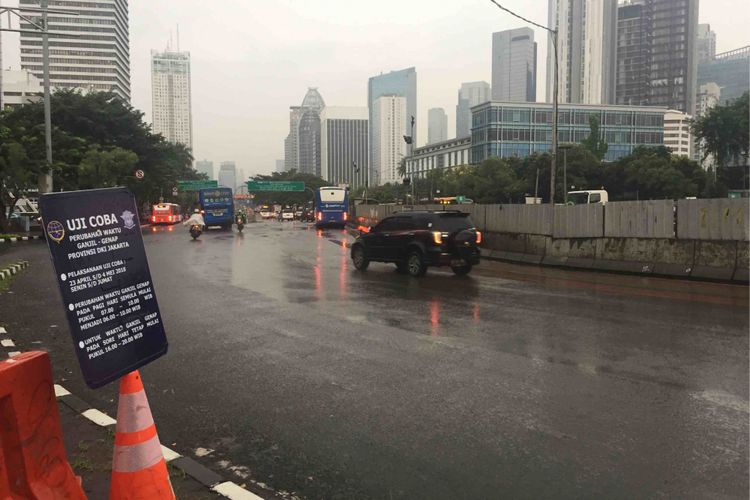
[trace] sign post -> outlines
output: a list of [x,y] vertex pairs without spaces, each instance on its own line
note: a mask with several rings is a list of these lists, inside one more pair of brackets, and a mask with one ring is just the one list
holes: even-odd
[[168,345],[148,265],[139,224],[134,194],[124,188],[102,189],[46,194],[41,197],[39,203],[44,228],[75,349],[84,378],[89,387],[98,388],[166,354]]
[[265,192],[305,192],[305,183],[302,181],[248,181],[247,183],[248,191]]

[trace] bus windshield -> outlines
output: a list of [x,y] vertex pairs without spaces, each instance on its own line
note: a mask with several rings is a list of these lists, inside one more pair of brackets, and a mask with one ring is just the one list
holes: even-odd
[[339,203],[343,202],[346,196],[346,190],[341,188],[321,188],[319,192],[320,201],[323,203]]

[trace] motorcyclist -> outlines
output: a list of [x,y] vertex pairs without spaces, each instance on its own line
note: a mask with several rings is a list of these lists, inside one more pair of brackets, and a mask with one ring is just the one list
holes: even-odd
[[190,226],[195,225],[199,225],[202,231],[205,226],[205,222],[202,214],[200,210],[196,208],[191,216],[187,220],[183,222],[183,225],[187,225]]
[[235,214],[235,222],[237,222],[237,218],[243,224],[247,224],[247,215],[243,209],[239,209]]

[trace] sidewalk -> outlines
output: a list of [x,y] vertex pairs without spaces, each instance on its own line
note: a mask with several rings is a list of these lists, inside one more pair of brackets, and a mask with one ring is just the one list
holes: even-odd
[[[108,499],[113,451],[114,433],[112,429],[99,426],[81,415],[62,400],[58,399],[58,405],[68,459],[76,474],[81,477],[84,490],[89,499]],[[198,500],[223,498],[177,468],[169,466],[170,478],[176,497],[180,499]]]

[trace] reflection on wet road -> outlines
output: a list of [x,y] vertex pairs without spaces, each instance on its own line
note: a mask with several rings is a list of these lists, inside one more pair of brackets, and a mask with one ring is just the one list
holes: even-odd
[[299,223],[250,223],[243,234],[209,231],[193,243],[182,226],[146,232],[147,251],[171,344],[168,357],[146,369],[155,389],[176,391],[153,404],[163,418],[183,424],[165,433],[177,443],[206,443],[218,451],[205,461],[213,467],[222,460],[248,467],[257,479],[309,497],[444,498],[545,497],[745,497],[748,489],[748,288],[740,286],[547,269],[484,261],[467,277],[455,277],[449,270],[431,269],[422,280],[400,275],[393,265],[372,264],[366,273],[355,271],[347,253],[352,237],[340,230],[317,231]]

